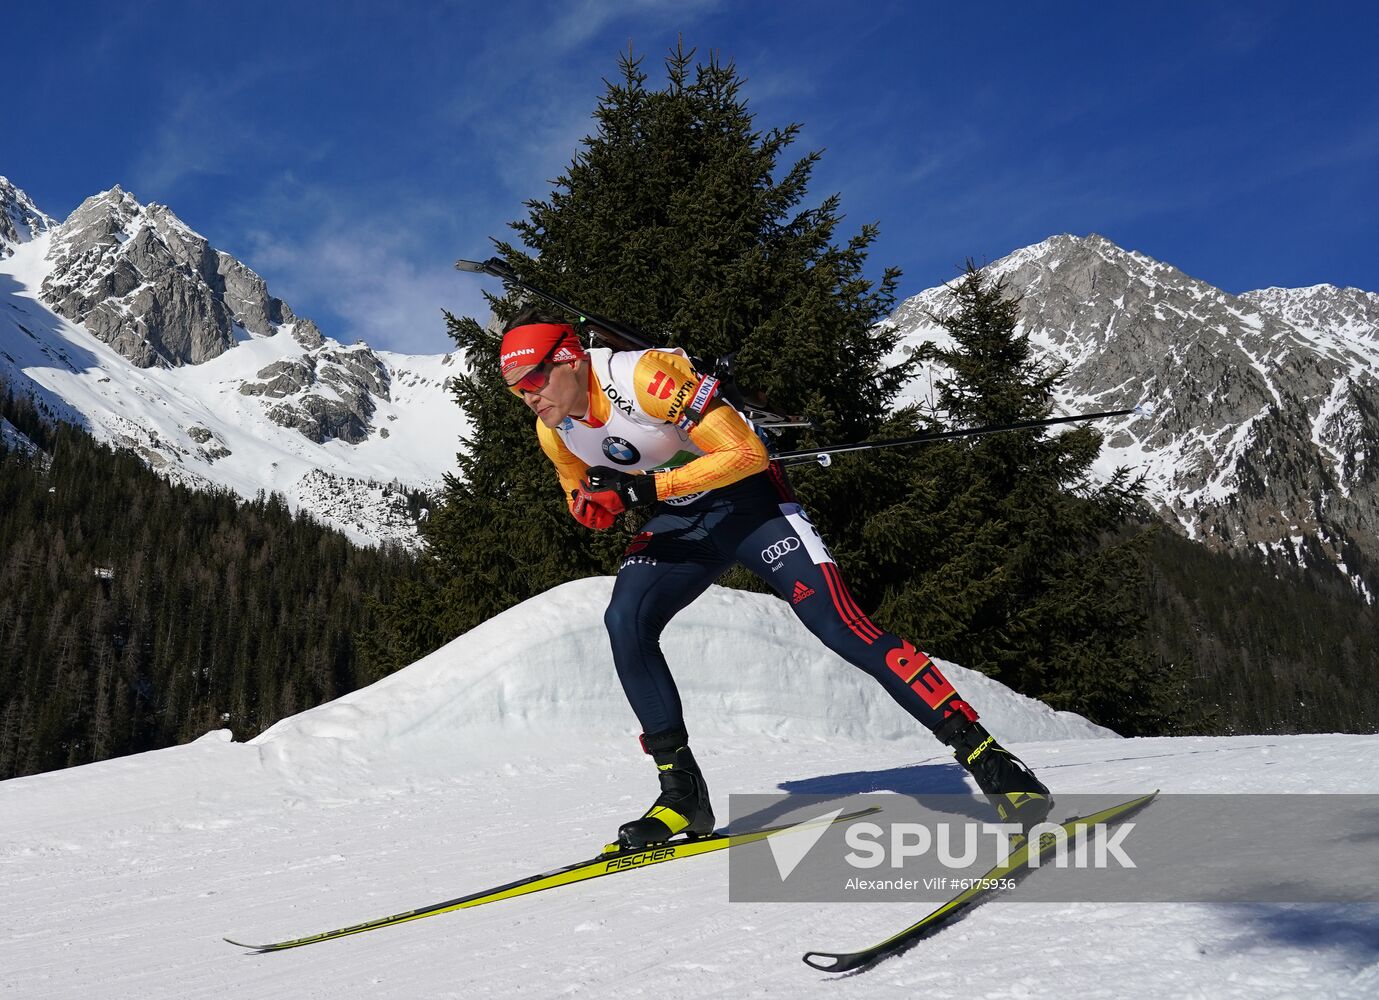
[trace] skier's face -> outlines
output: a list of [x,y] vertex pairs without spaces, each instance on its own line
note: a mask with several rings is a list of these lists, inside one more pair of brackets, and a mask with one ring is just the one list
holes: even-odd
[[514,390],[547,428],[556,428],[567,416],[582,417],[588,412],[588,393],[587,362],[547,363],[522,373],[514,382]]

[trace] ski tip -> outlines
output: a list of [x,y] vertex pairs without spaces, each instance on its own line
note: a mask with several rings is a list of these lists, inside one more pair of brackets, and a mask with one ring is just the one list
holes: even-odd
[[264,947],[260,945],[248,944],[224,937],[223,940],[232,945],[252,951],[259,952],[265,951]]
[[847,972],[854,968],[860,963],[854,960],[854,956],[842,954],[818,952],[813,951],[804,953],[802,960],[812,968],[821,971],[835,973]]

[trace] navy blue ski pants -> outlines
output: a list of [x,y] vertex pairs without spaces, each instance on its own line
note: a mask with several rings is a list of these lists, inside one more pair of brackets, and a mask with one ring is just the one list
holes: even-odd
[[791,605],[802,623],[832,651],[873,676],[904,709],[932,731],[955,709],[976,717],[926,655],[906,641],[872,623],[852,598],[820,535],[795,499],[782,472],[774,465],[768,471],[706,495],[682,509],[663,503],[626,550],[605,617],[619,679],[645,733],[657,733],[684,725],[680,697],[659,642],[666,624],[736,562],[748,567]]

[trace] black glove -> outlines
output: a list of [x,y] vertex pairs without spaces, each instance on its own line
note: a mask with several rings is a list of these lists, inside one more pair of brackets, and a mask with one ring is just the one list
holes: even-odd
[[596,466],[588,469],[581,485],[582,492],[592,501],[615,515],[634,508],[652,505],[658,500],[654,474],[632,474],[608,467]]

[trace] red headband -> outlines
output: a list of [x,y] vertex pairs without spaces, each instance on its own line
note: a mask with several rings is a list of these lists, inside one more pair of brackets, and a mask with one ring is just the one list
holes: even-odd
[[556,364],[586,359],[587,355],[570,324],[556,323],[534,323],[515,327],[504,335],[501,346],[500,362],[502,377],[509,382],[512,373],[521,368],[533,366],[548,360]]

